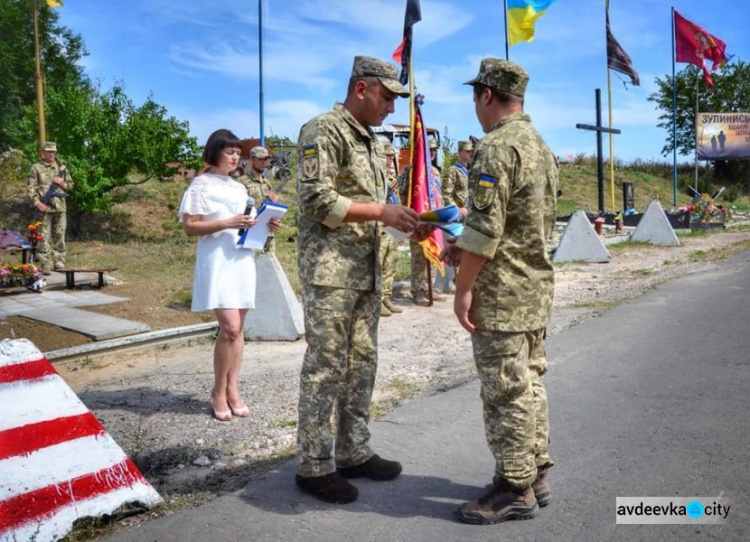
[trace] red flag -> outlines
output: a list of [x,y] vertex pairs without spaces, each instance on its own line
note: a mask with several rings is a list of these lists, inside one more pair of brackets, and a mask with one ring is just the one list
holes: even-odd
[[407,85],[409,78],[409,68],[411,55],[412,41],[412,26],[417,22],[421,20],[421,9],[419,0],[407,0],[404,24],[403,40],[400,44],[394,51],[392,55],[393,59],[402,67],[399,79],[402,85]]
[[[437,183],[432,171],[427,136],[418,100],[415,99],[415,116],[412,164],[409,175],[409,206],[418,213],[439,208],[441,204],[440,195],[437,189]],[[439,258],[444,248],[444,241],[442,231],[435,228],[429,237],[421,242],[425,256],[439,268],[441,274],[445,275],[444,264]]]
[[[710,74],[727,61],[726,44],[720,39],[708,33],[704,29],[682,17],[678,12],[674,10],[674,18],[676,54],[675,58],[677,62],[691,63],[701,68],[704,73],[704,80],[708,85],[713,86],[713,82]],[[706,63],[707,59],[712,61],[712,66],[710,72]]]

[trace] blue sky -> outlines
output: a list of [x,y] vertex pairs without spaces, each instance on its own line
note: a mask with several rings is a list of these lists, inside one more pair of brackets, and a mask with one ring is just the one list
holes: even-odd
[[[128,95],[139,105],[150,94],[179,119],[186,120],[201,144],[215,128],[228,127],[241,137],[259,136],[258,0],[122,0],[100,1],[68,0],[58,11],[62,24],[81,34],[91,55],[82,61],[89,76],[107,90],[116,82],[124,82]],[[265,133],[296,138],[301,124],[344,98],[353,56],[363,54],[388,59],[402,37],[405,0],[265,0],[264,52],[265,86]],[[523,65],[531,75],[525,109],[556,154],[595,153],[595,134],[575,129],[575,123],[595,123],[594,88],[602,88],[603,120],[607,121],[604,0],[558,0],[537,23],[535,41],[510,47],[510,59]],[[426,98],[423,110],[427,124],[443,131],[446,126],[452,139],[483,135],[475,117],[470,88],[461,84],[475,76],[482,57],[504,57],[502,0],[421,0],[423,20],[414,27],[415,82]],[[671,73],[671,36],[670,3],[653,0],[611,0],[610,16],[613,33],[632,58],[643,86],[624,88],[625,76],[612,72],[613,125],[623,131],[615,140],[615,156],[620,159],[659,159],[666,132],[656,127],[658,112],[647,98],[655,89],[655,77]],[[750,4],[733,0],[678,0],[674,6],[682,15],[727,42],[729,53],[746,61],[750,55],[750,38],[745,25],[750,18]],[[408,122],[408,101],[399,99],[396,112],[386,122]]]

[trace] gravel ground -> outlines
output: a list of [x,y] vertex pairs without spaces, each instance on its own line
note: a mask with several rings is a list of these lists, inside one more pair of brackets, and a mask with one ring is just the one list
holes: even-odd
[[[240,385],[251,411],[251,417],[224,423],[211,418],[209,395],[212,383],[212,342],[205,341],[190,345],[158,348],[147,352],[56,363],[56,367],[163,496],[167,503],[147,516],[163,514],[180,507],[194,505],[244,486],[254,476],[293,456],[296,437],[298,375],[305,347],[304,340],[291,343],[247,343]],[[710,270],[731,253],[750,248],[750,231],[729,231],[697,237],[683,237],[681,247],[655,247],[637,244],[610,247],[613,259],[608,264],[566,264],[557,267],[555,303],[549,331],[553,335],[620,303],[640,295],[660,283],[687,274]],[[379,334],[379,366],[372,416],[379,416],[414,397],[454,387],[475,378],[469,335],[455,321],[450,300],[430,308],[416,307],[404,299],[398,301],[405,313],[381,319]],[[143,515],[120,522],[118,529],[143,520]]]

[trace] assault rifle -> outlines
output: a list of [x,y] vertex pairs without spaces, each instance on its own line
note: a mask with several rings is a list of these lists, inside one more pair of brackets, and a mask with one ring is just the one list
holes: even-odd
[[[56,197],[63,198],[67,196],[66,192],[61,189],[59,185],[58,185],[53,181],[51,183],[43,197],[39,199],[41,202],[50,207],[54,207],[53,199]],[[64,178],[66,170],[66,166],[64,165],[59,166],[57,176]]]

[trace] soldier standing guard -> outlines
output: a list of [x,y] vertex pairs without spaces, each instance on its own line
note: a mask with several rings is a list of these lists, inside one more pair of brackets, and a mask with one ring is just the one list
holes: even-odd
[[[269,199],[274,202],[278,202],[280,198],[273,190],[274,189],[263,174],[271,159],[269,151],[265,147],[257,146],[250,150],[250,161],[245,167],[246,171],[244,175],[240,176],[237,180],[245,185],[248,190],[248,195],[254,199],[256,208],[260,206],[265,199]],[[273,233],[270,233],[264,247],[265,252],[275,252],[275,237]]]
[[[430,300],[428,294],[428,288],[427,269],[431,264],[425,255],[421,244],[412,240],[410,244],[411,260],[411,293],[413,303],[420,306],[430,306]],[[409,171],[412,166],[408,165],[403,171],[398,180],[401,201],[407,202],[408,180]],[[433,189],[438,197],[438,207],[442,206],[440,178],[440,171],[432,164],[432,170],[434,181]],[[438,145],[434,138],[430,138],[428,143],[431,163],[436,160]],[[433,291],[433,301],[439,302],[448,300],[446,296]]]
[[487,524],[513,519],[534,517],[539,507],[550,503],[550,489],[545,475],[552,464],[548,449],[549,437],[547,398],[542,378],[547,369],[544,341],[554,293],[554,270],[548,256],[547,245],[555,222],[558,169],[556,158],[523,112],[523,100],[529,76],[519,65],[508,61],[489,58],[482,60],[478,76],[467,83],[473,87],[476,115],[486,135],[476,147],[470,173],[470,208],[462,235],[444,253],[447,263],[459,263],[454,309],[460,324],[471,333],[475,363],[480,377],[486,438],[497,463],[492,487],[485,496],[462,506],[459,511],[461,522]]
[[64,269],[67,252],[65,239],[67,223],[66,214],[66,196],[74,185],[67,167],[56,160],[57,148],[56,143],[48,141],[42,145],[41,160],[32,166],[27,181],[27,197],[32,206],[37,212],[42,213],[42,225],[41,234],[43,238],[37,249],[44,275],[50,275],[52,267],[56,270]]
[[445,206],[452,205],[456,205],[465,216],[469,210],[466,209],[469,190],[468,184],[469,178],[469,164],[471,160],[473,151],[473,146],[471,141],[458,141],[458,161],[450,167],[444,177],[443,186],[443,198]]
[[[392,301],[393,287],[399,259],[397,242],[393,236],[383,231],[381,234],[380,257],[382,268],[382,298],[381,317],[387,317],[395,313],[402,313],[403,309]],[[385,143],[387,198],[387,203],[394,204],[399,204],[397,179],[395,173],[395,151],[391,143]]]
[[[394,109],[396,96],[408,96],[408,92],[398,81],[396,68],[378,59],[358,55],[354,61],[345,101],[335,105],[332,110],[312,119],[302,127],[298,140],[298,265],[302,287],[307,347],[300,376],[298,439],[298,463],[295,481],[299,488],[326,502],[347,503],[356,500],[359,491],[346,478],[366,477],[375,480],[391,480],[403,470],[400,463],[383,459],[374,453],[369,446],[370,435],[367,424],[377,365],[377,332],[381,305],[380,222],[410,234],[419,225],[416,212],[402,205],[386,204],[385,155],[371,127],[379,126]],[[335,456],[331,419],[335,404],[336,410]]]

